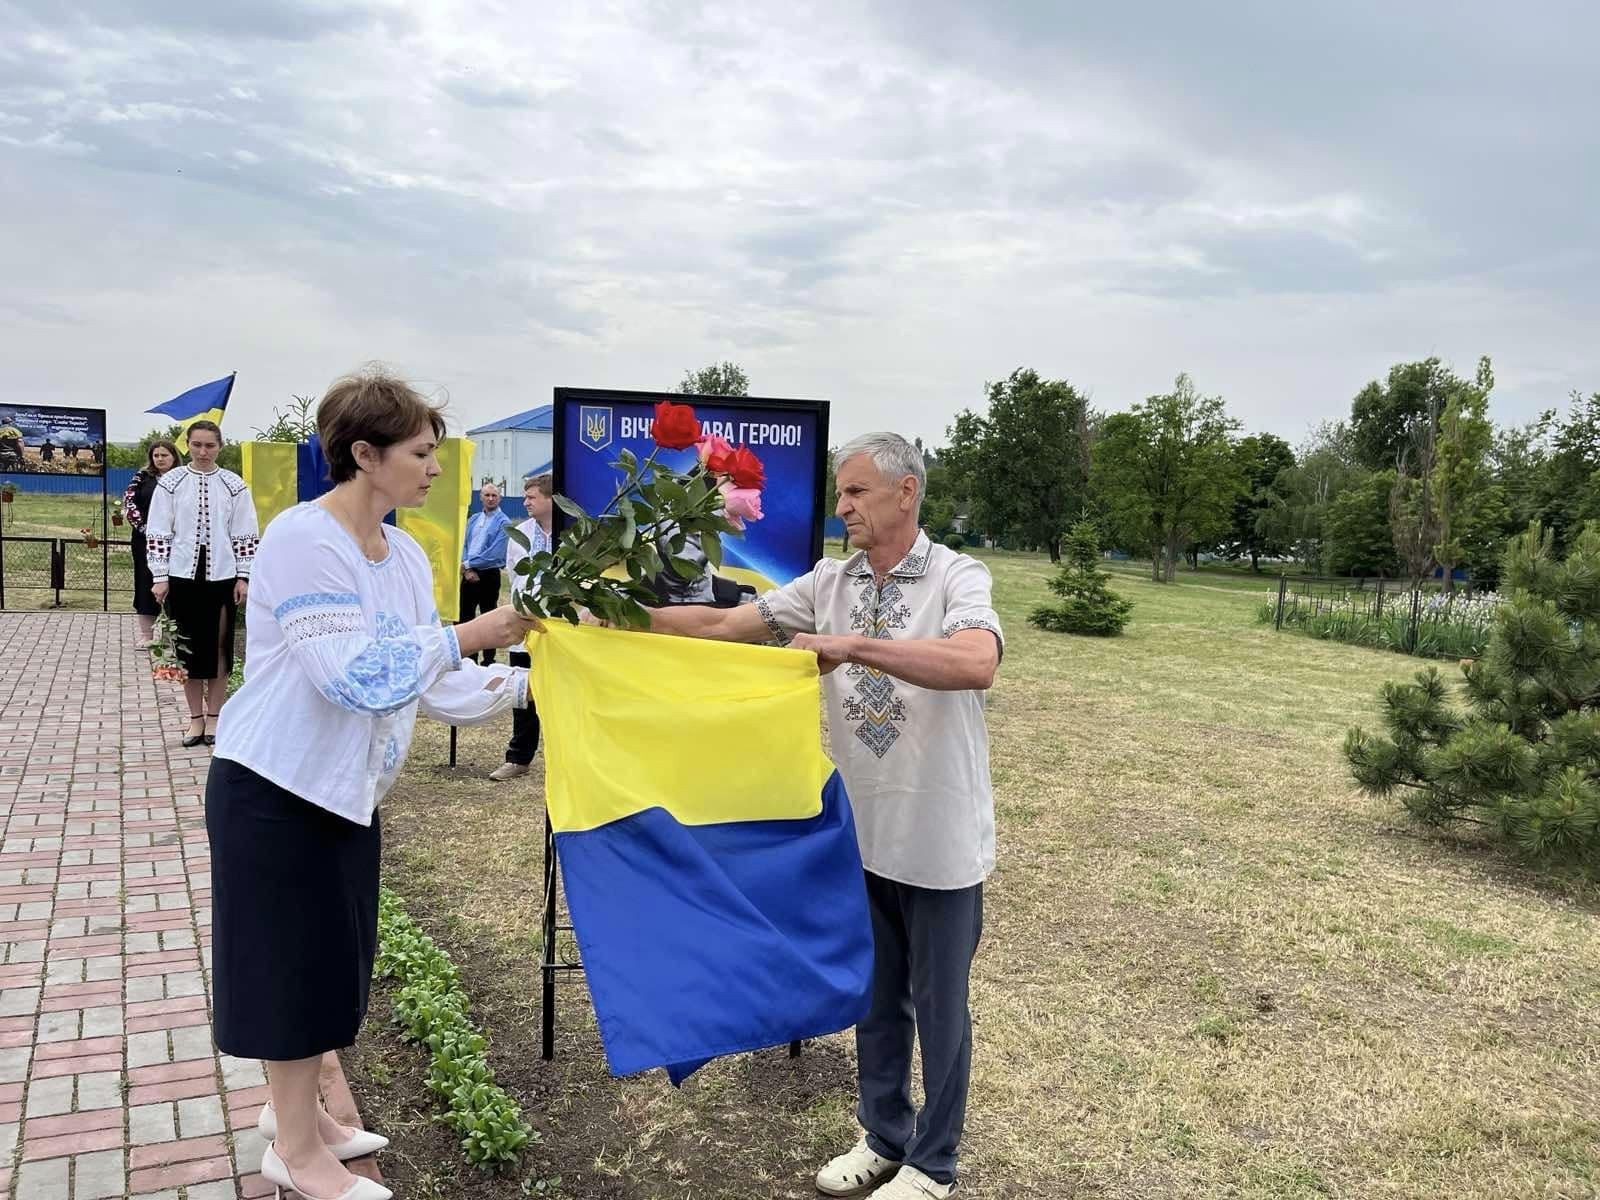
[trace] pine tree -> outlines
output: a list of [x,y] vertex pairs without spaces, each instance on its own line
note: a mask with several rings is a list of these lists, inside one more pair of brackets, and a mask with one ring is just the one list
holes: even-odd
[[1588,524],[1563,563],[1555,558],[1553,533],[1534,524],[1507,548],[1501,584],[1512,596],[1496,615],[1496,626],[1484,657],[1464,664],[1463,710],[1453,707],[1437,668],[1420,671],[1414,684],[1386,683],[1382,695],[1387,736],[1375,736],[1353,727],[1347,736],[1344,750],[1357,784],[1370,795],[1399,795],[1413,817],[1436,826],[1459,820],[1495,828],[1530,857],[1594,861],[1600,854],[1600,524]]
[[1117,636],[1128,622],[1133,606],[1131,602],[1114,594],[1107,585],[1111,575],[1099,568],[1100,547],[1098,531],[1092,522],[1085,520],[1074,525],[1063,542],[1063,565],[1047,586],[1065,601],[1060,605],[1038,607],[1029,617],[1031,623],[1044,630],[1093,636]]

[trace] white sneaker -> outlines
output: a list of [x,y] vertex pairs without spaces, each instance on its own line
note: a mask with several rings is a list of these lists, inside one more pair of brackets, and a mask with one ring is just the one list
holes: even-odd
[[505,781],[527,775],[530,769],[529,765],[505,762],[489,774],[488,778],[493,781]]
[[940,1184],[915,1167],[907,1165],[902,1167],[891,1181],[875,1194],[875,1200],[943,1200],[955,1191],[955,1184]]
[[818,1172],[816,1185],[818,1192],[831,1197],[856,1197],[865,1195],[900,1170],[900,1164],[873,1152],[864,1136],[851,1150],[833,1159]]

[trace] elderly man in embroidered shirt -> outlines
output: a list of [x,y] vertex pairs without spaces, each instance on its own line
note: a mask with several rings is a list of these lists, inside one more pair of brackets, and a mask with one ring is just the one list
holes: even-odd
[[[501,491],[495,484],[486,482],[479,491],[483,509],[469,519],[465,536],[461,573],[459,622],[467,622],[477,614],[491,612],[500,605],[501,571],[507,559],[507,529],[513,522],[501,507]],[[494,663],[495,650],[491,647],[482,652],[483,665]]]
[[[1004,645],[984,564],[930,541],[917,522],[926,477],[921,453],[900,436],[883,432],[856,439],[837,454],[838,510],[857,553],[846,561],[823,559],[810,573],[744,607],[721,610],[693,607],[654,609],[651,626],[659,632],[753,642],[772,640],[814,652],[825,675],[832,750],[852,799],[877,949],[870,1013],[857,1029],[862,1141],[820,1169],[817,1190],[837,1198],[875,1192],[881,1200],[926,1200],[953,1192],[972,1059],[968,980],[982,925],[982,884],[994,865],[994,824],[983,694],[993,683]],[[919,1112],[910,1101],[913,1036],[920,1037],[926,1103]]]

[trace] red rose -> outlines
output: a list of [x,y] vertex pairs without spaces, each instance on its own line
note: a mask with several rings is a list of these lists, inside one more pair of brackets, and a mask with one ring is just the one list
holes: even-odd
[[736,487],[744,489],[759,489],[763,487],[765,478],[763,465],[759,458],[745,446],[740,446],[733,454],[727,472],[731,477]]
[[730,475],[733,470],[736,453],[731,445],[724,448],[713,448],[706,460],[707,467],[714,474],[719,476]]
[[695,445],[701,438],[700,426],[691,406],[662,401],[656,405],[652,432],[655,442],[662,448],[679,450]]

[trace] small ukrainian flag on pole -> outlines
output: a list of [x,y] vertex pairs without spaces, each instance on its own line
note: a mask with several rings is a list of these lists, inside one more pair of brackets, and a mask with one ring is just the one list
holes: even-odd
[[181,431],[175,440],[180,452],[187,453],[187,431],[194,422],[204,419],[210,420],[220,425],[235,381],[236,373],[231,373],[226,377],[197,386],[162,404],[146,411],[171,417],[181,425]]

